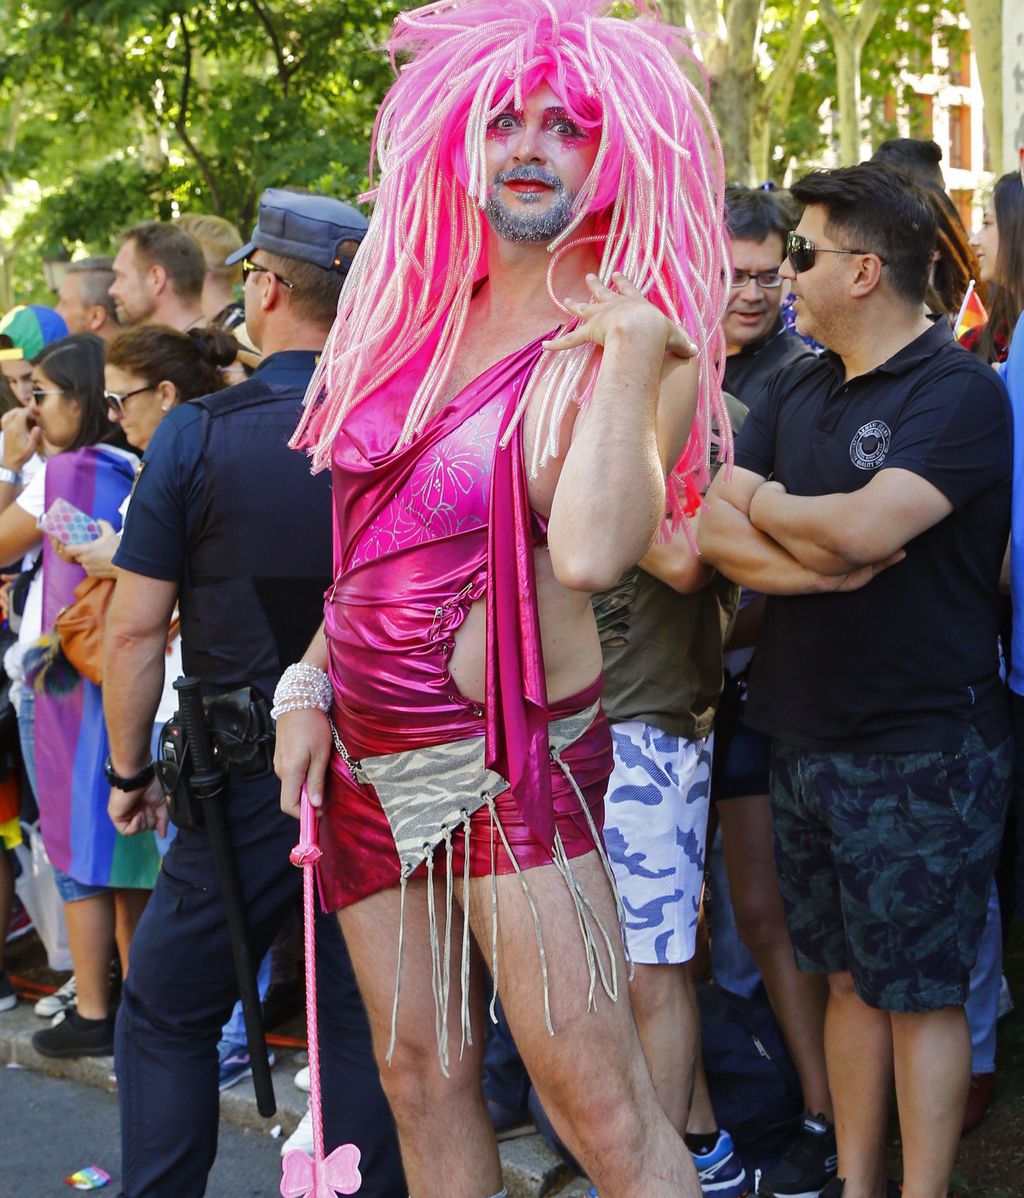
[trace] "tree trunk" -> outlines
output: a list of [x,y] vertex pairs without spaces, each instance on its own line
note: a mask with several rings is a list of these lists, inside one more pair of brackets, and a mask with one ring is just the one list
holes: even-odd
[[965,0],[965,8],[971,27],[971,42],[977,64],[984,103],[984,121],[992,169],[997,176],[1003,173],[1003,55],[1002,51],[1003,33],[1003,0]]
[[838,121],[839,125],[840,165],[857,164],[861,158],[860,119],[861,107],[860,53],[851,37],[840,40],[834,39],[834,52],[836,61]]
[[803,44],[806,19],[811,7],[811,0],[799,0],[789,31],[789,37],[783,52],[761,89],[760,97],[753,114],[751,141],[752,172],[757,183],[769,180],[771,172],[771,134],[773,126],[785,127],[794,92],[800,55]]
[[685,24],[701,36],[694,45],[711,78],[711,103],[725,158],[727,178],[732,181],[749,182],[752,178],[752,132],[760,85],[756,70],[756,48],[759,41],[764,0],[666,0],[660,8],[666,19],[675,24]]
[[831,0],[821,0],[821,15],[833,43],[837,72],[837,97],[840,133],[840,161],[842,165],[857,164],[861,158],[860,122],[861,118],[861,85],[860,70],[863,47],[878,17],[883,0],[862,0],[860,9],[852,23],[844,18]]
[[711,101],[722,146],[728,181],[749,184],[754,183],[752,131],[756,80],[752,69],[740,69],[732,63],[712,79]]

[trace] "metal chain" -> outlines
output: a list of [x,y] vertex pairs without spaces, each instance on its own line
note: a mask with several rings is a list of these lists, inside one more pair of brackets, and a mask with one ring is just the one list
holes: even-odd
[[328,716],[329,725],[333,741],[335,748],[350,771],[355,779],[360,768],[360,763],[356,760],[352,758],[347,748],[341,739],[337,729],[332,719]]

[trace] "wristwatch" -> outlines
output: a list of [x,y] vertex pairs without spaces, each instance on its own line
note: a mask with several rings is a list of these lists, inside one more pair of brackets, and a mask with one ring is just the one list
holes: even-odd
[[15,485],[20,484],[21,480],[20,472],[11,470],[0,465],[0,482]]
[[111,757],[108,755],[103,768],[104,775],[107,781],[112,787],[128,792],[140,789],[148,784],[155,775],[155,763],[151,761],[134,775],[127,777],[119,775],[114,768]]

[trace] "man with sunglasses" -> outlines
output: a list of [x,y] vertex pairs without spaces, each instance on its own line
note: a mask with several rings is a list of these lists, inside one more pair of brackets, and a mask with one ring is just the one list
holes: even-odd
[[785,328],[780,312],[785,289],[780,269],[784,257],[786,236],[796,223],[797,216],[790,201],[778,192],[732,185],[726,190],[725,211],[732,261],[732,275],[728,306],[722,325],[728,347],[723,388],[750,407],[768,382],[789,364],[813,353],[800,338]]
[[[248,260],[245,300],[247,330],[265,355],[250,380],[169,411],[149,443],[117,555],[118,583],[107,626],[110,652],[104,671],[105,712],[110,734],[111,819],[124,835],[167,823],[168,814],[150,756],[151,729],[163,682],[166,630],[176,601],[180,604],[184,672],[200,678],[205,698],[245,695],[236,727],[259,727],[284,664],[300,652],[320,621],[323,591],[330,576],[330,487],[287,447],[308,382],[334,318],[342,284],[367,223],[352,206],[331,198],[270,188],[262,195],[253,239],[232,258]],[[179,830],[137,931],[115,1035],[122,1126],[124,1198],[201,1198],[216,1150],[218,1107],[218,1038],[238,994],[225,908],[206,828],[178,817]],[[392,1198],[407,1194],[390,1119],[372,1055],[369,1030],[337,922],[324,915],[317,932],[326,1141],[332,1146],[351,1139],[363,1150],[367,1195]],[[280,789],[266,755],[273,741],[262,734],[250,739],[249,758],[228,768],[223,797],[253,960],[261,960],[301,892],[301,873],[288,863],[296,826],[279,808]]]
[[772,799],[777,866],[797,961],[803,970],[829,977],[826,1051],[836,1118],[839,1169],[822,1198],[883,1198],[888,1093],[895,1073],[904,1155],[904,1198],[941,1198],[956,1156],[970,1074],[970,1041],[963,1009],[1005,816],[1010,770],[1009,719],[998,671],[999,575],[1009,518],[1010,444],[1006,394],[995,373],[957,346],[946,323],[929,321],[922,303],[937,232],[927,199],[917,186],[883,165],[869,163],[806,176],[792,190],[805,209],[780,272],[793,284],[798,329],[832,351],[796,365],[770,385],[739,435],[734,473],[713,483],[699,533],[704,552],[726,574],[769,595],[765,624],[751,679],[746,721],[773,737]]

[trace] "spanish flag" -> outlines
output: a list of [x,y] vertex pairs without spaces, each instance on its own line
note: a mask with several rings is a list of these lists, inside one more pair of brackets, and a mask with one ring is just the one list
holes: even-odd
[[989,316],[975,289],[975,280],[971,279],[957,318],[955,326],[955,335],[959,341],[969,330],[981,327],[988,322]]

